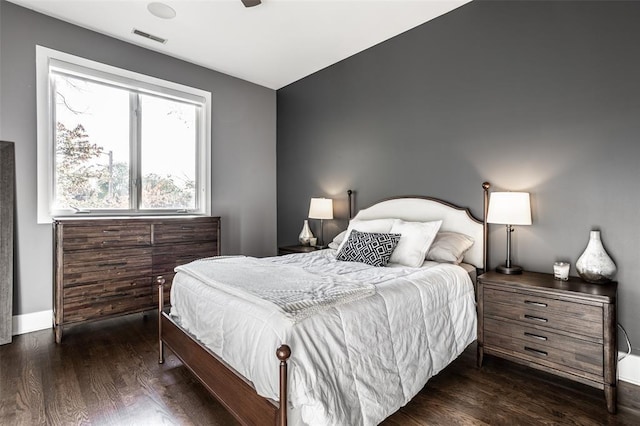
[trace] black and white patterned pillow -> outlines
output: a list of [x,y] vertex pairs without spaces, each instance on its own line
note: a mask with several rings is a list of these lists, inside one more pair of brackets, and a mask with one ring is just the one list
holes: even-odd
[[359,262],[378,267],[383,267],[388,263],[392,253],[399,241],[401,236],[400,234],[379,233],[371,233],[361,232],[354,229],[351,232],[346,242],[335,257],[339,260],[346,261]]

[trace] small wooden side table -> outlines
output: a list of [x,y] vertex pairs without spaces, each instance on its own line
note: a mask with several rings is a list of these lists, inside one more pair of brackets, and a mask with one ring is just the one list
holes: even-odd
[[278,248],[278,255],[284,255],[298,253],[308,253],[313,252],[320,249],[314,246],[291,245],[293,246],[284,246]]
[[617,359],[617,334],[616,305],[617,283],[599,284],[587,283],[576,277],[570,277],[568,281],[555,280],[551,274],[525,272],[521,275],[506,275],[495,272],[488,272],[478,277],[477,294],[478,324],[478,366],[482,365],[484,353],[497,356],[604,390],[608,411],[614,414],[616,410]]

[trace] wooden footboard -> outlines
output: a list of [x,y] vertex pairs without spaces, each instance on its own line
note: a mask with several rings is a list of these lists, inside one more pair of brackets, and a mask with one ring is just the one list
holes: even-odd
[[162,298],[164,281],[163,277],[158,277],[159,307],[159,364],[164,362],[163,347],[165,343],[172,351],[216,399],[220,401],[232,415],[244,425],[268,425],[287,426],[286,408],[287,394],[287,361],[291,353],[290,348],[286,345],[280,346],[275,353],[280,362],[280,403],[260,396],[248,381],[190,334],[180,327],[163,309],[163,302]]

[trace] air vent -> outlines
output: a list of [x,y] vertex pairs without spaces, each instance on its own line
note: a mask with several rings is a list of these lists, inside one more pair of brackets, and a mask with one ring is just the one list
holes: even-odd
[[141,36],[154,41],[164,44],[168,41],[166,39],[156,36],[150,34],[139,30],[134,28],[132,32],[137,35]]

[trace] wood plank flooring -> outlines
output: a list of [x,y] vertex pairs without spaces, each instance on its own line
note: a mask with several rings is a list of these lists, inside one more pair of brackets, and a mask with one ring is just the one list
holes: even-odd
[[[237,425],[235,421],[224,409],[193,377],[168,350],[165,364],[157,365],[156,315],[151,312],[145,320],[141,314],[72,327],[65,331],[62,345],[55,345],[52,331],[47,330],[13,337],[13,344],[0,346],[0,425]],[[475,348],[472,344],[458,360],[434,378],[411,402],[385,421],[383,425],[542,425],[559,424],[582,425],[640,425],[640,412],[624,408],[616,415],[608,415],[601,391],[550,376],[498,359],[488,357],[482,369],[475,368]]]

